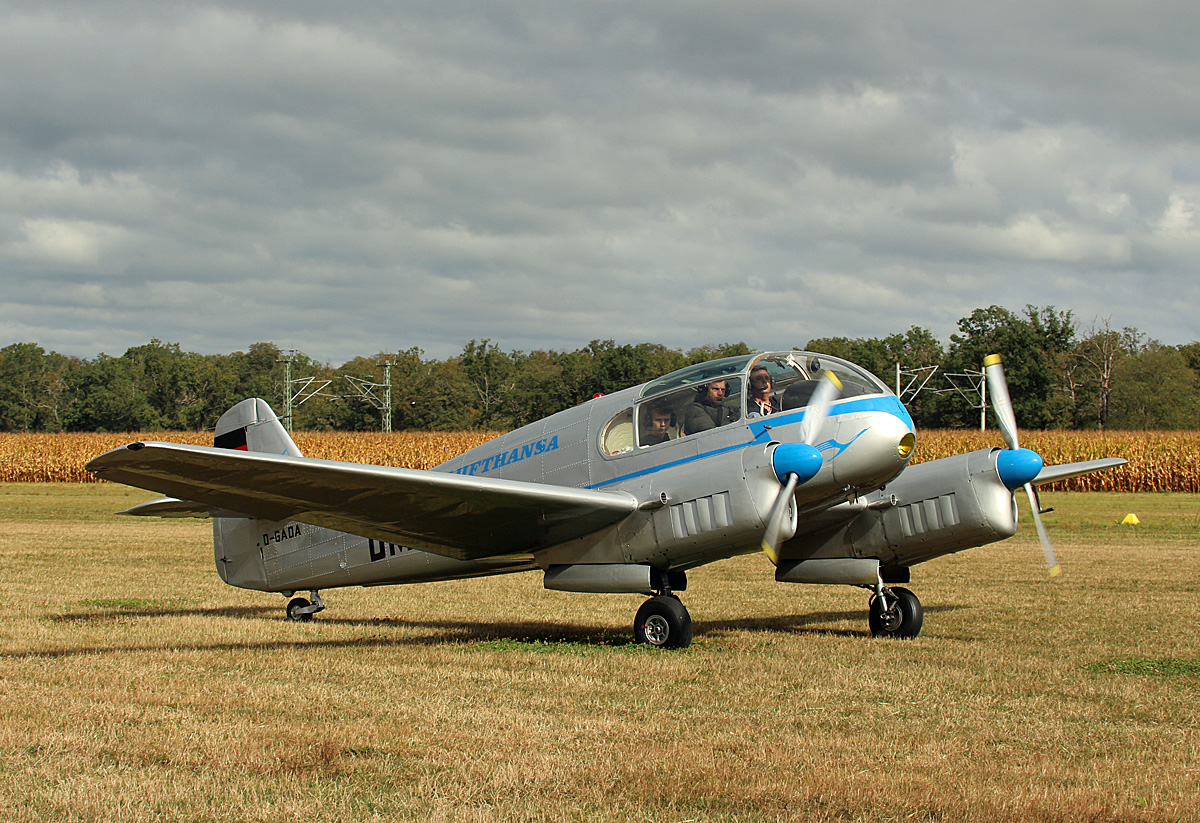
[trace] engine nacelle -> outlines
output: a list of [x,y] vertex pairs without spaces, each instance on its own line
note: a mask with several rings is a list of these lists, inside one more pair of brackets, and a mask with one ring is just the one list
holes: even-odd
[[835,526],[797,536],[784,544],[784,558],[801,561],[817,558],[877,558],[885,569],[889,567],[907,567],[939,556],[1008,538],[1017,532],[1016,511],[1012,493],[997,474],[996,462],[1000,449],[986,449],[911,466],[884,488],[827,512],[829,516],[843,515]]

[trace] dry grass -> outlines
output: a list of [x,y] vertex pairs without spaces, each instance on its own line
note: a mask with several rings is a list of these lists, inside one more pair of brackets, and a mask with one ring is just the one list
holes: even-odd
[[[656,653],[629,644],[635,597],[545,593],[536,574],[387,589],[327,591],[329,610],[309,625],[282,621],[283,598],[228,588],[215,575],[206,523],[116,519],[106,514],[149,496],[117,485],[0,485],[5,620],[0,626],[0,811],[11,821],[294,820],[627,821],[1185,821],[1200,817],[1200,662],[1194,628],[1200,561],[1194,546],[1199,498],[1189,495],[1044,495],[1065,574],[1051,583],[1029,535],[921,566],[913,585],[926,606],[926,631],[914,642],[872,641],[866,634],[864,593],[851,589],[778,585],[761,557],[747,557],[695,571],[685,599],[696,620],[696,642],[684,652]],[[1139,513],[1143,527],[1116,525],[1127,511]]]
[[[1022,433],[1022,444],[1040,452],[1049,464],[1115,456],[1128,458],[1130,465],[1120,470],[1081,477],[1058,484],[1057,491],[1167,491],[1200,492],[1200,432],[1029,432]],[[90,482],[83,466],[93,456],[132,441],[144,439],[211,445],[211,434],[197,431],[111,434],[0,434],[0,482]],[[429,468],[496,436],[500,432],[396,433],[331,433],[299,432],[294,439],[307,456],[416,468]],[[918,462],[1001,444],[997,432],[959,431],[921,431],[914,460]]]

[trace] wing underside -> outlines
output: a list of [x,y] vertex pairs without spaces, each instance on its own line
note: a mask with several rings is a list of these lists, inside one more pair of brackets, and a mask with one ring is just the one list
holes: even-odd
[[291,520],[323,526],[468,561],[511,553],[529,553],[595,532],[618,522],[637,509],[637,500],[629,494],[416,470],[147,441],[114,449],[93,459],[86,468],[101,478],[169,495],[175,501],[154,501],[132,509],[128,513],[179,516],[230,513],[276,521]]

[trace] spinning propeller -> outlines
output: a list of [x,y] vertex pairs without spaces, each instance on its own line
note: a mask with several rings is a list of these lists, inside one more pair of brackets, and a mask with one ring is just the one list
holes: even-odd
[[1029,499],[1036,529],[1040,539],[1051,578],[1059,575],[1061,570],[1041,517],[1042,510],[1036,490],[1031,482],[1041,468],[1042,461],[1039,455],[1027,449],[1021,449],[1019,445],[1016,420],[1000,356],[993,353],[985,358],[984,365],[988,391],[991,395],[993,409],[999,422],[1007,450],[1000,455],[997,466],[1001,478],[1010,489],[1022,484],[1023,478],[1030,477],[1023,484]]
[[833,372],[826,370],[821,381],[813,393],[801,423],[801,443],[784,443],[777,446],[772,456],[773,467],[779,480],[784,483],[768,516],[761,548],[774,565],[779,566],[778,547],[789,502],[797,485],[810,479],[819,472],[824,459],[814,444],[828,414],[829,407],[842,390],[841,383]]

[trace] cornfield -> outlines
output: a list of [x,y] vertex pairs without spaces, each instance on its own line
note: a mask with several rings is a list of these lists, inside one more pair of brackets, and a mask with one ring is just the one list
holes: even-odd
[[[213,445],[212,432],[140,432],[136,433],[78,433],[58,434],[0,433],[0,482],[98,482],[83,468],[90,459],[108,450],[139,440],[174,442],[195,445]],[[403,432],[390,434],[342,432],[295,432],[292,437],[306,457],[423,469],[431,468],[471,448],[498,436],[500,432]]]
[[[1111,432],[1052,432],[1030,431],[1021,433],[1021,445],[1039,452],[1048,464],[1073,462],[1103,457],[1125,457],[1130,465],[1057,483],[1051,489],[1077,491],[1160,492],[1200,492],[1200,431],[1162,432],[1133,431]],[[211,432],[153,433],[0,434],[0,482],[95,482],[83,466],[91,458],[107,450],[137,440],[158,440],[211,446]],[[396,433],[298,432],[293,437],[306,456],[423,469],[428,469],[468,449],[494,438],[500,432],[402,432]],[[919,432],[915,463],[1002,444],[998,432],[928,430]]]

